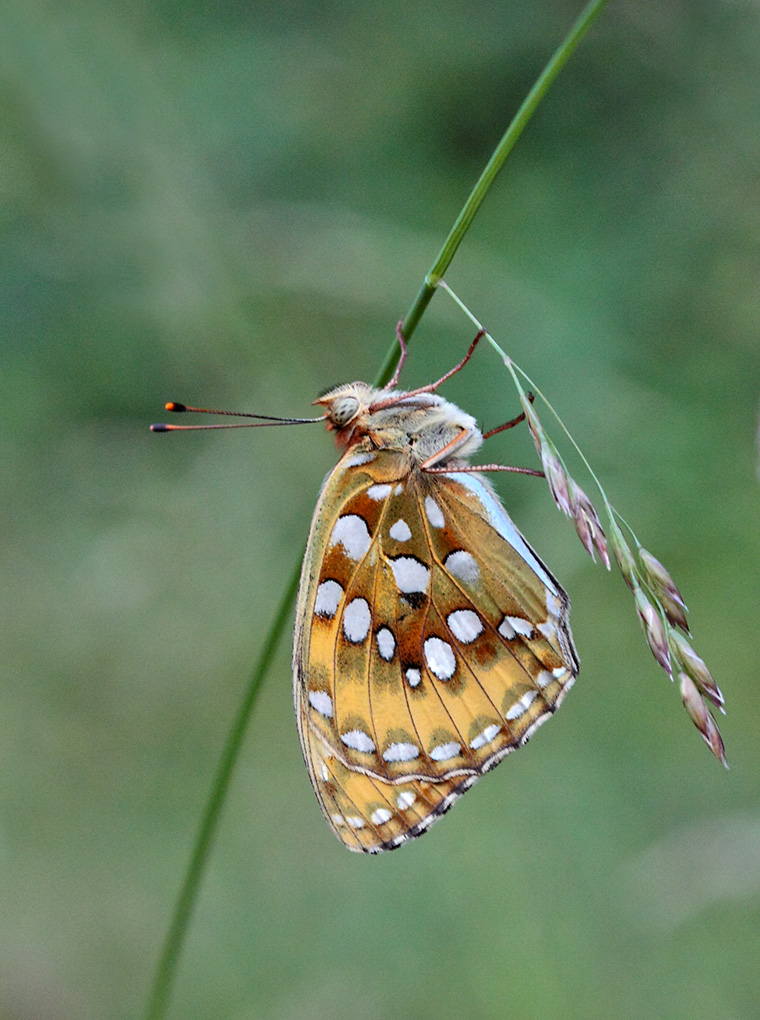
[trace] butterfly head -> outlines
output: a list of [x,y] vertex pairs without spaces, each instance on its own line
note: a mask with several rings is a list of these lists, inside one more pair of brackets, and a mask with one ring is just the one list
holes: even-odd
[[335,387],[317,399],[314,403],[325,408],[327,429],[335,433],[336,445],[340,448],[346,448],[359,439],[362,433],[361,424],[366,417],[377,391],[366,383],[354,382]]

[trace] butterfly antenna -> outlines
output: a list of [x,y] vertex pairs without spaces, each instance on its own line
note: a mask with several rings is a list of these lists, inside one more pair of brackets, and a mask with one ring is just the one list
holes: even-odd
[[254,422],[217,424],[209,425],[172,425],[160,423],[150,425],[151,431],[157,432],[222,429],[274,426],[313,423],[325,420],[326,414],[316,418],[288,418],[273,416],[265,416],[242,412],[236,412],[192,407],[178,402],[171,401],[164,406],[168,412],[179,413],[191,412],[258,419]]

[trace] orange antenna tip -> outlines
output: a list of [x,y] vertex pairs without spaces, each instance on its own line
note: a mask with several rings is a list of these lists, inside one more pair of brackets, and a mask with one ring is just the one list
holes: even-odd
[[187,409],[186,405],[176,402],[167,402],[165,405],[165,410],[169,412],[174,412],[178,413],[185,412]]

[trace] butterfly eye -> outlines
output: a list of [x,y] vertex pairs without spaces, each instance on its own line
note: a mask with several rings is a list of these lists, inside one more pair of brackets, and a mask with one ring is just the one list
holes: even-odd
[[341,428],[348,424],[358,413],[360,406],[358,399],[352,395],[347,395],[336,398],[329,410],[329,416],[332,424],[339,428]]

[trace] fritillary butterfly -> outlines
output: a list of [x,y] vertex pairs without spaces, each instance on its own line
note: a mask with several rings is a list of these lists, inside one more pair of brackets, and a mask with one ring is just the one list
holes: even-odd
[[568,622],[569,597],[513,524],[488,481],[468,462],[485,438],[472,417],[434,392],[472,353],[480,333],[462,363],[435,383],[410,392],[394,390],[405,351],[393,380],[383,390],[358,382],[337,387],[317,401],[343,455],[323,485],[311,526],[298,595],[293,659],[295,708],[303,754],[319,802],[335,835],[351,850],[374,853],[395,848],[427,830],[479,777],[520,745],[555,711],[577,676],[579,665]]

